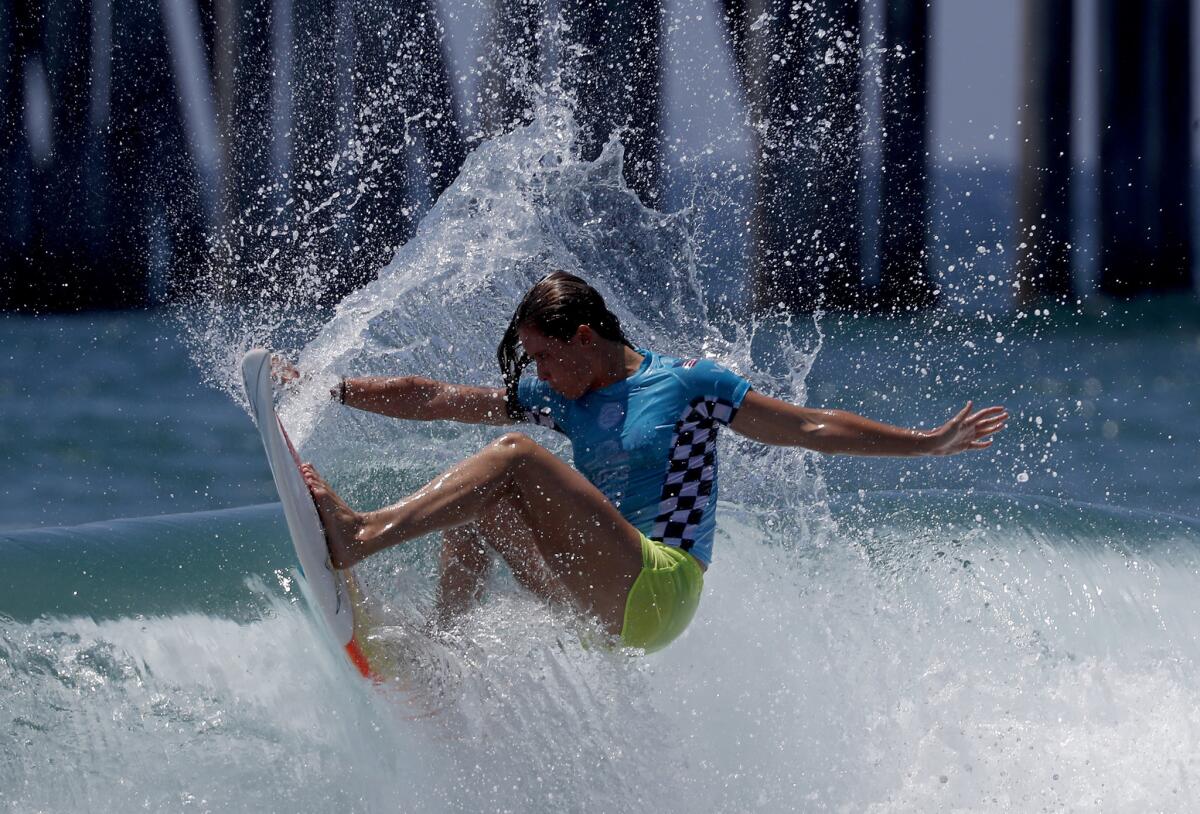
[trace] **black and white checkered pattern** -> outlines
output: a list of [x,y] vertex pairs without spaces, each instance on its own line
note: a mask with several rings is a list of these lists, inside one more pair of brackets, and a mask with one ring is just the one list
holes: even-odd
[[717,468],[716,447],[718,424],[729,424],[738,410],[731,402],[714,397],[698,397],[692,401],[677,424],[670,449],[668,469],[660,500],[658,513],[651,538],[688,551],[693,545],[716,479]]

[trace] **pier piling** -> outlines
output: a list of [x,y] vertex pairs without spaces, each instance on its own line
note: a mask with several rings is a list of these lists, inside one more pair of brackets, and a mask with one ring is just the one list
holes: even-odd
[[1026,0],[1024,4],[1024,42],[1022,74],[1023,107],[1021,111],[1018,194],[1017,300],[1020,305],[1055,302],[1066,304],[1074,301],[1070,233],[1072,152],[1071,143],[1072,113],[1071,93],[1074,22],[1073,0]]

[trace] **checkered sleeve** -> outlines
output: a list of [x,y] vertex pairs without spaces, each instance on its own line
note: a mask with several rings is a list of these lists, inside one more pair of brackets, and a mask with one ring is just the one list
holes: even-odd
[[751,385],[747,380],[708,360],[690,360],[680,364],[680,373],[689,400],[677,422],[668,455],[667,468],[651,538],[690,551],[696,544],[706,512],[713,512],[717,477],[717,425],[731,423]]

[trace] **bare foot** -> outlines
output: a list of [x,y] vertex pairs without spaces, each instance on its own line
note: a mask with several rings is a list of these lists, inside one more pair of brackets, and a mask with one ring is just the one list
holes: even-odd
[[325,482],[310,463],[304,463],[299,468],[311,494],[323,524],[333,566],[338,569],[349,568],[362,559],[356,537],[363,525],[363,517],[348,506]]

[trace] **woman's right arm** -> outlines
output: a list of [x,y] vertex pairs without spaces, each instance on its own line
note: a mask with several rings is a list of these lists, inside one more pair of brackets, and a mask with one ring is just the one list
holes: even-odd
[[335,396],[348,406],[396,418],[412,420],[448,420],[476,424],[507,425],[515,422],[507,415],[504,389],[457,385],[416,376],[398,377],[361,377],[345,379],[335,390]]

